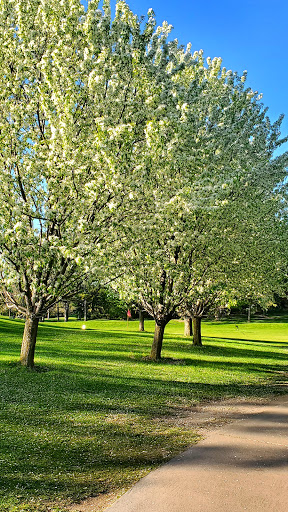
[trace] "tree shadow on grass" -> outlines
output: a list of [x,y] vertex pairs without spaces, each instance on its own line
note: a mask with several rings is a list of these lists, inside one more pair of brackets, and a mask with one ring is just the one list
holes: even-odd
[[[163,434],[144,433],[142,427],[143,418],[176,413],[180,409],[176,399],[185,396],[192,401],[195,396],[197,400],[227,396],[231,394],[254,396],[264,391],[264,385],[212,385],[201,383],[182,383],[158,379],[130,378],[124,380],[106,376],[105,382],[100,378],[91,385],[91,380],[70,375],[71,380],[69,384],[69,375],[65,374],[55,382],[58,393],[57,401],[51,403],[51,395],[45,398],[45,388],[41,387],[41,394],[30,396],[26,403],[15,401],[15,396],[11,398],[12,414],[6,416],[2,425],[4,441],[1,446],[2,454],[1,459],[11,460],[6,469],[18,469],[10,478],[2,472],[3,486],[7,486],[7,478],[25,493],[45,492],[54,493],[53,487],[57,481],[57,493],[62,486],[61,492],[72,492],[70,481],[64,476],[74,471],[105,470],[110,466],[149,466],[163,459],[163,455],[155,455]],[[84,413],[87,417],[86,422],[80,423]],[[40,477],[46,472],[44,483]],[[176,405],[170,405],[173,398]],[[44,400],[45,408],[40,410]],[[65,385],[65,394],[61,393]],[[135,415],[131,421],[131,414]]]
[[[107,492],[119,484],[127,472],[125,483],[129,484],[140,471],[147,470],[163,461],[169,453],[169,447],[177,434],[176,430],[158,431],[149,424],[145,424],[144,417],[150,416],[157,389],[157,396],[161,395],[163,400],[171,400],[171,389],[183,395],[183,384],[153,379],[154,396],[151,396],[151,380],[129,379],[126,385],[112,378],[109,385],[105,384],[105,391],[115,398],[114,403],[107,402],[105,393],[101,402],[85,402],[85,392],[81,399],[74,397],[69,404],[64,400],[58,404],[58,409],[52,407],[50,412],[38,410],[35,404],[25,409],[14,407],[12,415],[7,415],[3,423],[4,443],[1,444],[1,459],[5,461],[5,471],[0,471],[0,486],[6,497],[15,493],[23,499],[39,498],[52,500],[60,497],[75,500],[81,497]],[[233,392],[239,395],[254,396],[263,391],[259,385],[233,386]],[[185,384],[200,399],[209,397],[209,384],[195,384],[191,385]],[[229,385],[215,385],[213,398],[227,396],[232,392]],[[125,407],[118,399],[125,397]],[[154,408],[153,414],[157,417],[158,409]],[[185,448],[179,440],[179,450]],[[83,383],[78,382],[79,388],[83,387]],[[81,422],[84,413],[86,421]],[[133,402],[136,396],[138,405]],[[175,405],[175,414],[179,410]],[[169,410],[173,415],[173,406]],[[146,389],[146,397],[142,393]],[[87,416],[91,411],[94,415]]]
[[128,478],[135,478],[136,471],[147,470],[165,459],[164,451],[168,448],[176,432],[162,433],[144,432],[139,425],[127,425],[121,417],[122,424],[118,421],[97,423],[90,427],[89,435],[87,435],[87,425],[83,429],[75,427],[71,429],[71,424],[64,421],[57,427],[67,436],[59,435],[53,426],[46,423],[45,436],[37,426],[33,433],[29,431],[13,439],[13,446],[17,456],[10,455],[11,445],[3,444],[1,448],[1,458],[6,460],[6,469],[0,473],[0,496],[3,492],[5,497],[17,495],[26,499],[40,498],[53,500],[59,497],[72,499],[106,492],[115,487],[119,479],[119,488],[125,472],[125,483],[130,483]]
[[[212,344],[207,344],[200,348],[191,346],[186,343],[179,343],[174,340],[167,345],[167,351],[181,353],[181,358],[165,357],[158,362],[151,361],[143,355],[143,351],[148,350],[148,346],[138,345],[138,337],[134,343],[123,343],[127,339],[124,334],[119,342],[111,343],[111,336],[107,336],[109,342],[100,344],[95,340],[90,340],[84,345],[76,343],[71,348],[71,340],[67,345],[60,342],[49,344],[43,338],[38,345],[38,350],[36,354],[36,360],[41,357],[53,359],[53,364],[51,368],[57,368],[67,372],[67,364],[72,364],[73,372],[77,372],[77,365],[85,364],[85,362],[91,366],[95,365],[99,369],[99,363],[105,372],[105,362],[124,363],[134,363],[135,365],[160,367],[169,365],[174,366],[188,366],[199,369],[222,370],[244,372],[248,374],[254,373],[276,372],[280,370],[288,370],[288,355],[282,352],[262,350],[253,350],[253,342],[250,349],[242,346],[227,346]],[[3,349],[5,345],[8,351],[11,344],[7,343],[1,343]],[[8,361],[1,364],[9,365]],[[165,355],[165,345],[163,351]]]
[[288,347],[288,343],[279,341],[275,341],[256,339],[243,338],[225,337],[223,336],[219,337],[215,336],[205,336],[206,339],[213,340],[224,341],[229,343],[230,342],[238,341],[241,342],[251,343],[267,344],[276,345],[280,347]]
[[[108,491],[121,485],[123,477],[126,485],[144,471],[163,461],[170,452],[170,445],[175,446],[175,439],[179,434],[179,451],[184,447],[180,431],[157,429],[156,418],[160,419],[164,416],[178,414],[183,406],[188,407],[201,401],[233,396],[255,397],[271,394],[282,390],[265,384],[218,383],[214,384],[195,382],[177,381],[163,376],[162,371],[165,363],[151,363],[159,372],[159,376],[145,376],[143,371],[140,376],[119,375],[104,367],[87,373],[87,369],[74,366],[66,367],[60,363],[51,372],[36,375],[26,372],[16,373],[17,369],[11,369],[2,393],[4,403],[1,425],[3,440],[1,444],[1,459],[4,465],[0,475],[0,485],[5,496],[19,496],[27,500],[36,498],[53,500],[60,496],[74,500]],[[198,361],[198,368],[217,367],[218,361]],[[231,362],[224,362],[220,367],[231,368]],[[249,362],[245,371],[255,370]],[[277,365],[271,365],[272,372]],[[260,365],[256,371],[262,371]],[[240,363],[241,370],[244,363]]]
[[[11,393],[8,386],[2,391],[3,403],[21,412],[22,406],[26,417],[29,409],[36,410],[35,423],[42,415],[46,422],[50,420],[46,413],[51,409],[58,415],[58,423],[62,413],[66,412],[88,411],[106,413],[117,411],[132,413],[149,417],[156,415],[164,415],[178,409],[180,403],[196,403],[200,400],[213,399],[223,396],[250,396],[263,394],[268,395],[277,391],[277,385],[262,383],[244,383],[236,380],[225,383],[208,383],[197,380],[197,372],[193,381],[181,380],[173,380],[170,375],[165,378],[160,371],[159,379],[154,374],[146,377],[142,373],[140,376],[120,375],[104,367],[88,374],[85,368],[74,368],[66,369],[60,366],[50,372],[34,375],[30,378],[31,373],[23,372],[17,376],[17,381],[10,379],[20,388]],[[198,371],[214,366],[215,362],[202,361],[197,366]],[[246,372],[262,373],[264,368],[247,365]],[[220,370],[229,369],[232,365],[228,362],[223,365],[215,366]],[[279,367],[272,365],[266,368],[273,374]],[[276,377],[280,382],[278,391],[281,392],[281,375]],[[235,368],[243,373],[242,364]],[[15,369],[14,375],[19,370]]]
[[[223,343],[223,338],[217,338],[221,346],[209,338],[208,344],[200,349],[193,349],[188,341],[182,337],[167,334],[164,340],[164,353],[168,357],[158,363],[143,360],[143,356],[152,337],[150,333],[90,330],[93,337],[88,339],[79,329],[66,329],[65,333],[80,333],[81,338],[75,342],[57,334],[63,327],[43,325],[35,357],[50,357],[53,362],[50,372],[35,374],[14,368],[7,369],[8,362],[1,364],[1,397],[3,401],[1,432],[4,441],[1,445],[3,468],[0,472],[3,492],[7,496],[18,495],[30,499],[38,496],[42,499],[54,499],[59,495],[75,499],[107,491],[123,478],[123,474],[127,470],[125,484],[138,473],[164,460],[178,432],[155,432],[155,419],[177,414],[182,407],[187,408],[198,402],[236,396],[245,397],[265,396],[284,392],[280,382],[259,384],[237,382],[237,372],[261,377],[269,371],[273,377],[280,370],[287,371],[286,354],[256,349],[263,340],[245,340],[252,347],[235,346],[230,338]],[[228,383],[211,383],[207,382],[214,371],[235,372]],[[23,322],[10,321],[5,333],[14,336],[23,329]],[[141,369],[139,377],[124,373],[125,363],[132,363]],[[0,344],[8,350],[19,345],[3,337]],[[188,371],[193,367],[206,382],[201,382]],[[178,364],[188,367],[185,375],[176,374]],[[174,351],[181,354],[180,361],[169,356]],[[150,376],[145,375],[145,369],[151,371]],[[279,349],[287,345],[279,343]],[[170,373],[166,376],[167,365]],[[273,347],[277,342],[269,342]]]

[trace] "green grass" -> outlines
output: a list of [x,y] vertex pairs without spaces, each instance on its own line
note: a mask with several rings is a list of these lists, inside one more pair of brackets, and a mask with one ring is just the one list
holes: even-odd
[[36,350],[36,371],[29,371],[18,366],[23,325],[23,321],[0,318],[0,393],[1,411],[0,434],[0,512],[64,510],[71,503],[84,498],[128,487],[147,472],[197,440],[197,433],[188,431],[162,420],[203,401],[238,396],[255,397],[284,392],[283,382],[287,379],[288,341],[288,328],[286,323],[269,321],[247,324],[241,321],[205,322],[202,328],[204,348],[193,348],[190,340],[183,337],[183,323],[174,320],[167,326],[161,363],[154,363],[144,360],[151,348],[153,321],[145,321],[146,333],[139,333],[137,322],[115,321],[87,321],[85,331],[81,331],[81,323],[74,321],[68,323],[46,322],[40,326]]

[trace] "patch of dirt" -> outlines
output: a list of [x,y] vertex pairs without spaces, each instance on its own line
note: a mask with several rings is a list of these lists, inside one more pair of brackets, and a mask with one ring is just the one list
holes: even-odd
[[270,397],[264,398],[259,397],[252,400],[249,398],[226,399],[199,405],[190,408],[186,410],[181,410],[177,413],[163,420],[168,423],[187,430],[192,429],[198,432],[202,438],[207,436],[210,431],[242,418],[246,415],[258,411],[260,406],[274,399]]
[[73,505],[67,509],[72,512],[102,512],[118,498],[127,490],[125,488],[121,491],[113,492],[97,496],[97,497],[88,498],[79,504]]
[[[257,412],[261,412],[261,406],[273,401],[273,397],[269,397],[249,399],[251,398],[236,398],[221,400],[204,404],[186,409],[181,409],[171,417],[161,418],[162,422],[182,428],[186,430],[194,430],[199,433],[203,440],[210,432],[227,424],[242,418],[249,414]],[[109,493],[85,500],[79,504],[75,504],[69,507],[69,512],[102,512],[118,498],[129,489],[119,489],[114,492]],[[287,383],[285,383],[285,387],[287,390]],[[159,417],[155,421],[159,422]],[[275,400],[278,397],[274,396]]]

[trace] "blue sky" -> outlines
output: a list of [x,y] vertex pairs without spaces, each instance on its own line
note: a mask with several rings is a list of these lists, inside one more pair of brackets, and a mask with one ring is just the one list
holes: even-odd
[[[172,34],[173,38],[177,38],[181,44],[192,43],[192,50],[203,49],[206,57],[221,57],[226,68],[241,72],[247,69],[248,75],[247,84],[253,89],[263,93],[263,103],[270,108],[268,114],[272,121],[276,120],[281,113],[286,114],[282,126],[282,134],[286,136],[288,132],[288,44],[287,36],[288,30],[288,2],[284,0],[240,0],[232,2],[227,0],[206,0],[200,1],[190,0],[128,0],[127,2],[133,12],[139,15],[145,15],[151,6],[155,12],[158,25],[165,20],[174,26]],[[288,149],[287,142],[281,152]],[[112,7],[116,4],[113,0]],[[83,0],[84,5],[88,3]]]

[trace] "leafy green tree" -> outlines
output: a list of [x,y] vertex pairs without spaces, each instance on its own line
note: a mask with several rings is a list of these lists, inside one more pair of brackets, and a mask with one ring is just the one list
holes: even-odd
[[81,287],[78,292],[71,301],[77,313],[78,319],[83,318],[85,322],[88,318],[100,318],[123,319],[126,317],[127,305],[124,301],[120,299],[119,294],[109,285],[104,286],[103,284],[93,281],[86,281]]

